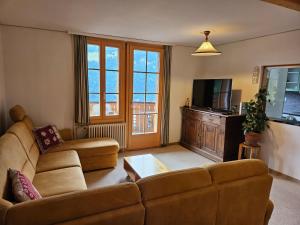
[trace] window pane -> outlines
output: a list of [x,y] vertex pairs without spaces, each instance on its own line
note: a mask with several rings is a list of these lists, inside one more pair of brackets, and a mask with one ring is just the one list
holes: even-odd
[[147,94],[146,97],[146,112],[151,113],[157,113],[158,109],[158,95],[156,94]]
[[120,115],[119,114],[119,95],[117,94],[106,94],[106,106],[105,104],[106,110],[106,116]]
[[100,91],[100,74],[99,70],[88,70],[88,81],[89,89],[89,93],[99,93]]
[[159,53],[157,52],[153,52],[149,51],[148,53],[147,51],[147,72],[159,72]]
[[113,71],[106,71],[106,85],[105,90],[106,88],[106,93],[119,93],[119,72]]
[[88,68],[99,69],[100,67],[100,62],[99,64],[100,59],[99,54],[100,56],[100,46],[91,44],[89,44],[87,45],[88,57]]
[[100,116],[100,95],[98,94],[89,94],[89,110],[90,116]]
[[146,77],[145,73],[134,73],[133,80],[133,93],[145,93],[145,87]]
[[159,89],[158,91],[159,78],[158,80],[159,75],[157,74],[147,74],[147,93],[158,93]]
[[144,129],[145,121],[144,122],[145,115],[133,115],[132,126],[132,133],[133,135],[138,134],[142,134],[144,133]]
[[133,113],[138,113],[136,114],[143,113],[145,112],[145,95],[143,94],[133,94],[133,100],[132,105],[133,109]]
[[145,72],[146,72],[146,51],[140,50],[134,50],[134,71]]
[[115,47],[106,47],[105,50],[106,63],[105,66],[107,70],[119,70],[119,49]]
[[156,133],[157,131],[157,125],[158,115],[156,114],[147,114],[149,115],[145,115],[145,133]]

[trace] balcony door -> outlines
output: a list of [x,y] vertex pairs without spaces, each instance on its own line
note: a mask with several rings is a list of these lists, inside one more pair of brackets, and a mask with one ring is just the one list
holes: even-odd
[[128,53],[128,76],[129,74],[128,85],[129,89],[128,96],[128,129],[128,149],[137,149],[142,148],[155,147],[160,145],[161,125],[161,112],[162,98],[161,94],[163,78],[162,74],[163,68],[163,48],[159,46],[155,47],[146,45],[136,44],[129,44]]

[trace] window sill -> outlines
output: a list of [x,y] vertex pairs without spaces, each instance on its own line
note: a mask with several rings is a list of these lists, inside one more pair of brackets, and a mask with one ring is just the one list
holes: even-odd
[[269,121],[280,123],[291,125],[296,126],[300,126],[300,121],[291,121],[283,119],[273,118],[269,118]]
[[119,117],[105,118],[106,119],[95,117],[91,117],[90,120],[90,125],[104,124],[115,123],[121,123],[126,122],[124,118]]

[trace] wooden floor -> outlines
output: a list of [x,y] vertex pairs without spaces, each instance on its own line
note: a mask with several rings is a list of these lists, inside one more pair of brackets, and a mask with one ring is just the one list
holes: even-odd
[[[175,170],[203,166],[214,163],[210,160],[205,158],[178,145],[171,145],[166,147],[121,153],[119,158],[118,165],[115,169],[104,170],[87,173],[86,172],[85,177],[88,187],[89,188],[101,187],[120,183],[126,181],[127,174],[123,168],[123,158],[124,156],[150,153],[154,155],[170,169]],[[300,225],[300,183],[281,175],[275,174],[271,174],[274,178],[271,193],[271,200],[274,202],[275,208],[270,221],[269,225]]]

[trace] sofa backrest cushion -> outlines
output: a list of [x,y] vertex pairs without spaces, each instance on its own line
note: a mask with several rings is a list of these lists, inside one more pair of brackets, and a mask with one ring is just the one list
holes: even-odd
[[212,185],[210,176],[207,170],[198,168],[200,169],[191,169],[172,172],[142,179],[137,182],[138,185],[142,194],[142,199],[146,209],[145,224],[158,225],[167,225],[182,224],[197,225],[201,224],[210,225],[214,225],[216,220],[217,205],[218,197],[216,188]]
[[241,225],[239,224],[248,225],[263,225],[268,202],[269,200],[269,196],[272,183],[272,177],[268,174],[268,170],[265,164],[259,160],[240,160],[231,162],[218,164],[208,167],[209,173],[210,171],[214,183],[218,190],[218,197],[219,195],[217,217],[216,225]]
[[11,194],[11,187],[10,181],[8,177],[8,169],[10,168],[18,170],[28,177],[29,180],[32,181],[35,174],[35,169],[32,165],[27,156],[21,143],[16,135],[9,133],[5,133],[0,139],[0,197],[13,202],[13,198]]
[[137,183],[142,193],[143,200],[149,200],[158,198],[170,195],[184,192],[208,186],[212,184],[210,175],[207,170],[199,168],[191,168],[193,169],[188,169],[169,172],[145,178],[138,181]]
[[264,162],[260,160],[254,159],[247,159],[243,160],[238,160],[222,163],[213,164],[207,167],[208,170],[211,175],[213,183],[217,183],[218,184],[233,181],[240,179],[244,179],[250,177],[263,175],[268,174],[268,168]]
[[138,187],[133,183],[124,183],[111,186],[83,191],[75,192],[62,195],[58,195],[33,201],[29,201],[15,205],[8,210],[6,220],[7,225],[23,224],[25,220],[27,225],[48,224],[58,224],[71,225],[88,224],[93,225],[100,224],[107,225],[111,224],[116,225],[144,225],[144,215],[145,211],[141,201],[140,193]]
[[7,133],[10,133],[14,135],[18,138],[22,145],[33,167],[36,168],[39,156],[39,149],[34,137],[32,131],[28,129],[28,128],[24,122],[18,122],[14,124],[7,130]]

